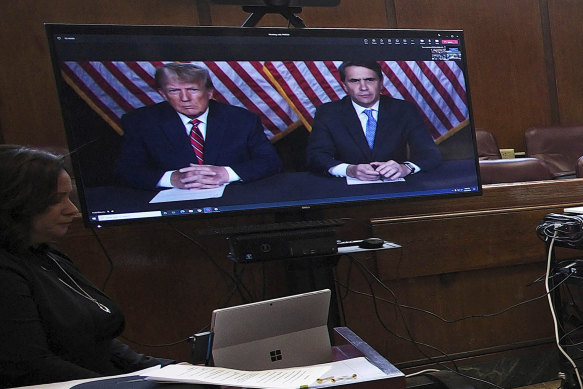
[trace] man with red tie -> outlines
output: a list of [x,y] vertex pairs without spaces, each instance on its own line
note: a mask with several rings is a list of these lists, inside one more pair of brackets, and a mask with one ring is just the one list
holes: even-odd
[[212,99],[214,89],[208,71],[192,64],[170,63],[156,69],[155,79],[158,89],[165,101],[154,105],[140,108],[123,116],[124,141],[116,164],[115,173],[124,183],[138,188],[153,189],[160,187],[173,187],[185,189],[199,189],[212,188],[234,181],[249,182],[281,172],[282,163],[276,151],[265,135],[259,117],[243,108],[220,103]]

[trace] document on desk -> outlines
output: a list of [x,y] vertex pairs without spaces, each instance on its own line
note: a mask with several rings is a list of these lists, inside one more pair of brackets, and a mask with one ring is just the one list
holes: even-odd
[[379,179],[372,181],[368,181],[360,180],[356,178],[346,176],[346,181],[348,185],[372,184],[387,183],[400,182],[404,182],[405,180],[404,178],[400,178],[392,180],[386,179]]
[[179,201],[197,200],[211,198],[217,198],[222,197],[226,184],[216,188],[206,189],[192,189],[194,190],[173,188],[160,191],[149,203],[155,203]]
[[281,389],[294,388],[298,388],[310,382],[314,382],[328,370],[329,366],[322,365],[283,369],[255,371],[246,371],[223,368],[191,365],[170,365],[161,369],[153,375],[148,376],[146,379],[161,382],[173,382],[197,384],[206,384],[252,388],[277,388]]
[[246,371],[214,367],[187,365],[169,365],[148,376],[147,380],[162,382],[173,382],[197,384],[205,384],[253,388],[299,389],[320,388],[386,378],[391,378],[364,358],[360,357],[351,359],[323,364],[291,368],[256,371]]

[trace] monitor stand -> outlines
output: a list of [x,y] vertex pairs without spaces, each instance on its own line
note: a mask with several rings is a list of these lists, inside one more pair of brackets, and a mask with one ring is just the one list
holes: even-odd
[[335,278],[335,269],[339,261],[340,255],[329,255],[331,256],[312,257],[301,259],[292,259],[284,260],[286,275],[287,286],[290,294],[296,294],[325,289],[330,289],[332,293],[329,311],[328,325],[330,330],[341,325],[340,301],[337,294]]
[[[361,252],[399,248],[399,245],[376,238],[342,242],[337,239],[336,230],[351,219],[346,218],[336,219],[326,219],[316,210],[307,210],[289,211],[275,214],[275,223],[259,225],[242,225],[203,229],[199,229],[196,233],[202,236],[225,236],[229,246],[228,258],[238,263],[251,263],[280,260],[285,268],[288,294],[297,294],[324,289],[330,289],[332,294],[329,317],[329,325],[330,329],[341,325],[341,302],[336,292],[335,269],[341,256]],[[381,245],[369,246],[362,245],[370,239],[381,241]]]
[[[335,244],[336,253],[327,255],[318,255],[308,256],[304,258],[291,258],[283,260],[283,267],[285,265],[287,286],[289,293],[296,294],[325,289],[331,289],[331,298],[328,317],[328,328],[332,337],[333,328],[341,326],[341,302],[337,293],[335,275],[335,270],[340,258],[337,252],[337,245]],[[276,214],[276,220],[283,222],[287,222],[313,220],[324,220],[324,218],[318,210],[301,210],[296,212],[289,212],[280,214]],[[337,242],[336,228],[325,228],[324,231],[329,230],[332,239]]]
[[302,19],[295,14],[301,13],[302,9],[301,7],[277,6],[267,5],[265,6],[243,6],[243,11],[250,13],[250,15],[243,24],[242,27],[255,27],[261,18],[267,14],[279,14],[285,18],[291,25],[297,28],[305,28],[306,26]]

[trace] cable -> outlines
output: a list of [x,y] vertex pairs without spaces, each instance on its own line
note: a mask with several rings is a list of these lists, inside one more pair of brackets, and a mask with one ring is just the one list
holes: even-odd
[[[91,231],[98,243],[109,264],[109,270],[103,283],[100,290],[105,291],[105,290],[114,270],[114,264],[112,259],[109,253],[95,229],[96,228],[90,228]],[[163,347],[168,347],[183,343],[188,343],[192,337],[185,338],[178,341],[164,344],[150,344],[139,342],[129,338],[124,335],[120,335],[119,337],[124,340],[133,344],[141,346],[154,348]],[[201,332],[205,329],[197,332]]]
[[556,231],[554,236],[553,236],[548,249],[547,267],[545,281],[545,289],[547,292],[547,296],[551,313],[553,319],[553,323],[555,331],[555,337],[557,346],[559,350],[568,361],[573,367],[579,385],[579,389],[583,389],[583,384],[576,364],[566,352],[561,345],[559,337],[559,333],[558,322],[555,312],[549,286],[551,263],[553,249],[557,233]]
[[[221,306],[225,306],[237,290],[241,297],[246,302],[250,301],[244,296],[244,292],[252,299],[251,295],[241,282],[240,278],[227,272],[218,265],[213,259],[209,252],[198,242],[182,231],[178,229],[170,223],[167,224],[176,232],[196,245],[215,266],[218,270],[232,280],[234,286],[230,293],[225,298]],[[110,266],[108,273],[102,285],[101,289],[104,291],[113,272],[114,268],[114,263],[102,241],[94,229],[91,230],[102,250]],[[188,343],[192,338],[191,336],[174,342],[162,344],[150,344],[139,342],[129,338],[124,335],[119,336],[126,341],[136,345],[155,348],[160,347],[168,347],[183,343]],[[196,332],[196,333],[204,331],[204,329],[209,327],[208,323],[204,328]],[[237,273],[234,269],[234,273],[237,274]]]
[[[403,304],[399,304],[402,308],[427,314],[445,323],[450,324],[470,319],[481,318],[488,318],[503,314],[510,310],[535,301],[546,298],[548,294],[546,293],[534,298],[522,301],[512,305],[497,312],[484,314],[476,314],[465,316],[455,319],[447,319],[435,313],[425,309],[413,306]],[[373,297],[372,295],[364,292],[355,290],[337,280],[336,283],[343,287],[348,292],[368,297]],[[552,288],[551,292],[558,288],[560,286],[568,279],[573,276],[570,274]],[[396,303],[378,296],[376,298],[381,301],[394,305]]]
[[422,375],[428,373],[434,372],[438,372],[441,370],[435,369],[427,369],[416,372],[404,376],[407,378],[410,378],[415,376]]
[[[414,344],[417,350],[431,362],[442,367],[448,371],[452,372],[462,377],[475,381],[481,382],[500,389],[505,389],[496,384],[483,379],[471,376],[460,372],[455,362],[450,355],[436,347],[431,345],[416,341],[410,332],[408,324],[402,311],[400,310],[401,306],[398,302],[396,296],[393,291],[389,288],[359,261],[352,256],[347,254],[347,256],[353,261],[358,264],[362,272],[368,274],[384,289],[388,291],[393,297],[397,308],[406,330],[409,338],[404,337],[390,330],[383,321],[378,310],[377,301],[372,285],[366,277],[365,279],[368,284],[371,294],[376,317],[381,325],[387,332],[396,337],[403,340],[408,341]],[[421,350],[418,346],[424,346],[438,352],[447,358],[453,365],[454,369],[451,368],[439,361],[436,361]]]
[[552,239],[565,245],[572,248],[576,248],[583,247],[583,216],[577,215],[568,215],[551,213],[546,215],[536,228],[536,232],[539,237],[545,241]]
[[114,269],[114,265],[113,261],[99,236],[96,231],[95,228],[90,228],[91,231],[98,243],[109,264],[109,269],[105,279],[102,284],[101,289],[101,290],[105,292],[107,284],[108,284],[109,280],[112,275]]
[[[359,261],[351,255],[346,255],[351,259],[358,264],[362,272],[367,274],[373,278],[378,284],[390,293],[395,301],[395,306],[396,306],[409,338],[404,337],[389,329],[381,318],[377,303],[377,298],[371,283],[367,280],[371,294],[375,314],[381,325],[388,333],[400,339],[408,341],[414,344],[416,348],[424,357],[433,362],[433,358],[422,351],[419,347],[421,345],[434,350],[449,359],[450,359],[449,355],[436,347],[415,340],[409,329],[408,324],[403,313],[400,309],[401,305],[397,302],[397,298],[393,291],[383,283]],[[454,364],[456,370],[458,369],[454,361],[450,361]]]
[[[446,323],[453,323],[472,318],[488,318],[502,314],[510,310],[528,303],[536,301],[549,296],[551,292],[555,290],[568,280],[575,273],[569,273],[559,282],[554,285],[552,289],[547,289],[545,294],[512,305],[499,311],[494,313],[475,315],[470,315],[451,320],[446,319],[430,311],[419,308],[398,303],[395,293],[388,287],[374,274],[355,258],[350,255],[347,255],[351,260],[359,265],[360,269],[371,277],[382,287],[386,290],[393,296],[394,302],[383,298],[377,297],[374,293],[372,286],[367,280],[371,292],[368,296],[366,293],[353,290],[349,286],[342,284],[339,280],[335,281],[346,290],[356,294],[364,295],[372,298],[376,316],[380,323],[387,332],[400,339],[409,341],[413,343],[421,354],[425,356],[430,361],[443,366],[441,363],[432,361],[434,360],[420,350],[418,346],[421,345],[432,349],[439,352],[447,358],[450,359],[450,355],[435,347],[415,340],[410,332],[405,318],[403,314],[399,309],[400,315],[409,337],[407,338],[397,334],[387,328],[380,316],[376,302],[377,299],[384,302],[395,305],[398,308],[402,308],[422,312],[430,315]],[[460,373],[454,361],[450,360],[454,365],[455,371],[444,365],[445,368],[469,379],[480,381],[499,388],[496,384]],[[550,271],[545,274],[545,279],[550,279]]]
[[249,291],[237,276],[229,273],[219,266],[217,262],[213,258],[206,248],[188,234],[180,230],[173,225],[169,223],[169,226],[176,232],[195,245],[204,253],[207,258],[219,271],[230,279],[236,287],[239,294],[244,303],[248,303],[254,300],[252,295]]
[[[429,315],[445,323],[450,324],[470,319],[481,318],[488,318],[500,315],[520,306],[543,299],[548,296],[548,293],[546,293],[533,298],[521,301],[496,312],[483,314],[473,314],[454,319],[447,319],[433,312],[418,307],[402,304],[398,304],[403,308],[424,313]],[[389,291],[393,297],[395,296],[394,292],[387,287],[382,281],[371,272],[365,268],[367,274],[374,278],[378,284],[382,286]],[[569,273],[558,283],[551,288],[551,292],[558,288],[570,278],[574,276],[574,273]],[[349,291],[369,297],[374,297],[363,292],[356,291],[337,281],[342,286]],[[397,304],[384,298],[376,297],[380,300],[392,304]],[[357,262],[357,260],[348,255],[347,256]]]

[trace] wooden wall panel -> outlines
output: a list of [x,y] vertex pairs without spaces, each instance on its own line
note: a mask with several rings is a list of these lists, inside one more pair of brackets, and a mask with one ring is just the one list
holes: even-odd
[[399,0],[395,1],[398,28],[409,28],[464,29],[466,38],[471,95],[476,126],[488,128],[494,132],[501,148],[512,148],[523,150],[523,132],[528,126],[549,124],[550,117],[549,94],[547,89],[539,5],[537,0],[513,0],[511,4],[505,0],[479,0],[475,1],[439,0]]
[[[379,261],[378,268],[379,276],[383,279],[405,278],[507,266],[514,266],[529,263],[539,263],[545,260],[544,251],[544,243],[535,235],[535,228],[548,212],[548,208],[542,210],[487,213],[475,215],[440,216],[429,218],[422,218],[412,221],[381,222],[374,225],[373,234],[393,240],[404,247],[399,250],[386,250],[378,254]],[[426,252],[428,247],[432,248],[429,257]],[[520,231],[521,237],[517,240],[517,231]],[[400,262],[399,258],[408,258]],[[419,233],[410,234],[411,230]]]
[[[348,284],[351,290],[343,300],[347,325],[392,362],[398,365],[415,361],[421,365],[429,362],[427,356],[457,361],[461,364],[469,363],[461,361],[460,355],[477,357],[488,353],[484,350],[498,348],[510,350],[541,343],[549,343],[553,333],[549,307],[544,298],[512,309],[507,309],[518,303],[544,295],[544,285],[534,282],[545,271],[542,264],[516,266],[389,280],[382,279],[382,285],[360,274],[353,263],[350,270],[352,275]],[[347,271],[350,261],[343,259],[338,270],[341,274]],[[377,305],[376,310],[371,296],[368,282],[372,282]],[[404,255],[400,263],[405,263],[412,258]],[[377,259],[377,265],[387,259]],[[425,344],[417,347],[413,341]],[[402,307],[396,309],[395,300]]]
[[583,25],[583,2],[575,0],[550,0],[548,3],[553,50],[553,55],[556,72],[556,78],[560,120],[562,125],[579,125],[583,123],[583,78],[582,74],[583,64]]
[[155,0],[135,0],[121,1],[109,0],[81,1],[67,0],[56,2],[40,2],[29,0],[11,0],[3,6],[0,27],[0,49],[3,54],[0,58],[0,65],[3,75],[0,80],[0,128],[5,142],[49,146],[66,146],[65,137],[48,50],[48,46],[43,27],[44,22],[65,23],[138,24],[168,24],[187,25],[198,24],[196,3],[190,0],[170,0],[162,2]]

